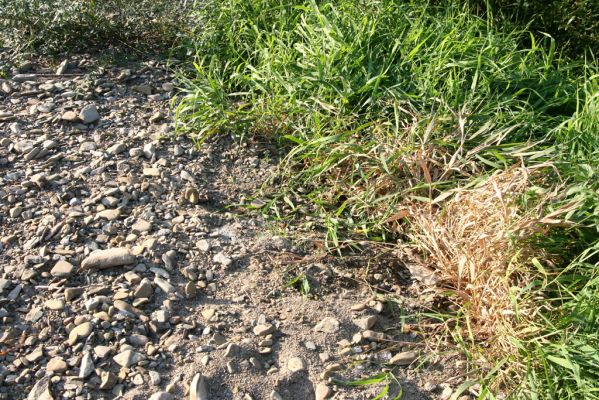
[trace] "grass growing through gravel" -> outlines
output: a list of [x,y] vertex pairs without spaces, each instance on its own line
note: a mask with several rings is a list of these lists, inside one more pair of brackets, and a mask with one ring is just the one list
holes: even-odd
[[444,296],[457,307],[440,322],[468,356],[474,381],[483,383],[485,398],[502,391],[515,397],[564,399],[599,398],[597,323],[599,239],[599,71],[593,59],[574,61],[561,57],[550,37],[536,37],[525,31],[504,31],[451,2],[431,6],[416,2],[383,0],[339,1],[225,0],[203,4],[195,10],[199,28],[192,40],[196,56],[194,65],[181,78],[183,91],[176,104],[180,130],[196,136],[199,141],[216,134],[269,137],[289,149],[280,171],[287,188],[269,192],[268,211],[282,218],[303,221],[307,214],[318,221],[331,249],[358,239],[396,242],[399,257],[437,270]]
[[163,0],[140,0],[136,1],[114,0],[71,0],[67,1],[53,0],[0,0],[0,47],[15,54],[30,52],[47,55],[52,55],[70,52],[78,53],[95,51],[112,47],[129,54],[141,55],[149,51],[168,52],[180,39],[181,33],[185,30],[184,9],[181,3]]

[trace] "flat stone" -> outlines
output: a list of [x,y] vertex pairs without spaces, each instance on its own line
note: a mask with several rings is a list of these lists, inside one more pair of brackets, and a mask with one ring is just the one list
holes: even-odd
[[72,329],[69,334],[68,343],[73,346],[78,340],[85,339],[91,334],[93,326],[90,322],[85,322]]
[[147,167],[143,169],[143,175],[149,177],[160,177],[160,169],[151,167]]
[[138,219],[132,226],[132,231],[136,233],[141,233],[148,232],[150,231],[152,226],[151,223],[143,219]]
[[275,331],[275,327],[271,324],[259,324],[253,328],[253,333],[257,336],[265,336],[274,332]]
[[68,303],[69,302],[74,300],[80,296],[85,292],[84,288],[77,287],[75,288],[66,288],[64,291],[65,299]]
[[320,383],[316,386],[315,393],[315,399],[318,400],[324,400],[332,396],[333,392],[331,388],[330,388],[325,384]]
[[48,363],[46,366],[47,371],[52,371],[50,372],[58,373],[65,372],[68,368],[68,366],[66,362],[60,357],[53,357]]
[[148,371],[148,372],[150,380],[150,383],[155,386],[157,386],[159,385],[161,381],[161,377],[159,373],[155,371],[151,370]]
[[331,333],[335,333],[339,331],[339,328],[340,324],[338,320],[332,317],[326,317],[318,323],[314,328],[314,330],[318,332]]
[[115,220],[119,218],[122,212],[118,209],[105,209],[107,210],[103,210],[96,213],[96,218],[99,219],[107,219],[105,220],[111,221]]
[[174,292],[176,290],[174,286],[164,279],[159,277],[154,277],[154,282],[163,292],[168,293]]
[[128,303],[122,300],[115,300],[113,304],[116,309],[135,315],[139,315],[141,314],[140,310],[137,309]]
[[418,353],[414,351],[404,351],[406,352],[401,352],[396,354],[390,359],[389,364],[398,365],[402,366],[409,365],[415,361],[418,357]]
[[135,298],[151,298],[154,292],[152,285],[149,279],[148,278],[144,278],[139,284],[135,290],[134,295]]
[[127,146],[123,143],[116,143],[108,148],[106,151],[108,154],[113,155],[117,155],[127,150]]
[[43,349],[40,345],[25,357],[29,362],[35,362],[39,360],[43,357]]
[[81,270],[102,269],[135,263],[136,258],[127,248],[112,248],[111,249],[101,250],[97,250],[91,253],[88,257],[84,259],[81,265]]
[[201,251],[206,252],[211,248],[210,244],[207,240],[203,239],[201,240],[200,240],[196,243],[196,247]]
[[107,346],[99,345],[94,347],[94,352],[98,358],[102,359],[108,356],[108,355],[112,353],[113,349],[114,348]]
[[287,367],[291,372],[298,372],[306,370],[307,366],[307,365],[304,359],[300,357],[293,357],[288,360]]
[[51,393],[50,386],[51,383],[49,375],[44,376],[35,383],[28,395],[27,400],[54,400],[54,399]]
[[126,350],[113,357],[113,359],[119,366],[127,368],[145,359],[144,355],[139,353],[132,350]]
[[62,278],[70,277],[74,272],[75,268],[72,264],[68,262],[63,260],[59,260],[54,266],[50,272],[51,275],[55,277]]
[[205,320],[208,321],[215,315],[216,311],[215,309],[211,308],[206,308],[201,311],[201,313],[202,315]]
[[73,111],[68,111],[64,113],[63,113],[61,117],[62,120],[70,122],[77,122],[79,121],[79,117],[77,113]]
[[233,260],[222,253],[222,252],[218,252],[213,258],[214,261],[226,267],[227,267],[232,264]]
[[46,308],[56,311],[61,310],[65,308],[65,303],[63,300],[57,299],[48,299],[44,304]]

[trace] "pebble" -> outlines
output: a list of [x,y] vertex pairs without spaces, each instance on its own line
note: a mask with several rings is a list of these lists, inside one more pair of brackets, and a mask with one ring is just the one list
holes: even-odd
[[136,258],[127,248],[112,248],[111,249],[101,250],[97,250],[91,253],[88,257],[84,259],[81,265],[81,270],[102,269],[125,265],[134,263]]
[[93,328],[91,322],[84,322],[71,330],[69,334],[68,343],[73,346],[78,340],[85,339],[91,334]]
[[75,271],[75,267],[70,263],[66,261],[62,260],[59,260],[54,266],[50,272],[51,275],[55,277],[62,278],[70,277],[73,273]]
[[340,324],[338,320],[332,317],[326,317],[320,321],[314,328],[314,330],[318,332],[331,333],[335,333],[339,331]]
[[167,281],[157,276],[154,279],[154,283],[165,293],[170,293],[175,292],[176,288]]
[[81,361],[80,368],[79,377],[81,378],[85,378],[89,376],[93,371],[94,369],[94,365],[92,357],[90,353],[86,352],[83,356]]
[[145,357],[141,354],[132,350],[126,350],[113,357],[113,360],[119,365],[123,367],[127,368],[145,359]]
[[79,119],[81,120],[83,124],[88,124],[92,123],[96,121],[100,118],[100,115],[95,104],[90,104],[82,108],[79,114]]
[[57,311],[60,310],[64,309],[65,305],[64,301],[59,299],[49,299],[51,300],[47,300],[44,304],[48,309]]
[[361,318],[354,321],[354,322],[360,329],[364,330],[368,330],[374,326],[378,320],[378,316],[366,316],[368,317]]
[[271,324],[259,324],[253,328],[253,333],[257,336],[265,336],[270,334],[274,332],[275,331],[275,327]]
[[135,290],[134,295],[135,298],[151,298],[154,292],[152,285],[149,279],[144,277]]
[[58,373],[66,371],[68,367],[66,362],[60,357],[53,357],[53,358],[49,360],[46,366],[46,370],[56,373]]
[[412,364],[418,357],[418,353],[414,351],[404,351],[406,352],[401,352],[396,354],[390,359],[389,364],[398,365],[403,366]]
[[190,384],[190,393],[189,400],[207,400],[209,399],[208,395],[208,391],[206,385],[204,377],[201,374],[197,373],[193,378]]
[[303,358],[299,357],[293,357],[288,360],[287,367],[291,372],[298,372],[306,370],[307,366],[307,365]]
[[51,383],[49,375],[44,376],[35,383],[28,395],[27,400],[53,400],[53,397],[50,388]]
[[321,383],[316,386],[315,393],[315,399],[318,400],[324,400],[332,396],[333,392],[327,385]]

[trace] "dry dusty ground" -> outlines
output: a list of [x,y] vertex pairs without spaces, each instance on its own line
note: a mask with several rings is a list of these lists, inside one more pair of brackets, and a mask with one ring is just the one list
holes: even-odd
[[[239,145],[225,137],[197,149],[189,139],[174,136],[168,105],[174,89],[172,77],[162,61],[111,67],[90,56],[73,57],[57,71],[56,66],[37,62],[17,66],[9,60],[0,60],[10,69],[10,78],[0,81],[0,399],[194,399],[188,388],[195,374],[202,374],[208,399],[367,399],[375,397],[385,384],[351,388],[333,384],[338,380],[358,379],[392,369],[397,380],[390,388],[393,398],[401,385],[404,399],[448,399],[459,380],[444,379],[457,362],[445,357],[432,357],[415,334],[402,331],[400,315],[409,314],[422,289],[392,258],[381,256],[331,257],[307,241],[279,236],[275,226],[239,205],[273,172],[276,149],[263,145]],[[302,272],[309,278],[311,294],[307,296],[284,284]]]

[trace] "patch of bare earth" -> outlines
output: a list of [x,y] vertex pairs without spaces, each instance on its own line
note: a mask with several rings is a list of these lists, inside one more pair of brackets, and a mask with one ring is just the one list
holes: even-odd
[[[240,145],[224,138],[197,149],[189,139],[173,136],[173,124],[167,108],[175,86],[163,61],[118,66],[102,65],[94,57],[73,57],[59,71],[39,61],[14,69],[11,79],[0,80],[0,399],[205,399],[348,399],[367,399],[375,397],[389,382],[391,399],[402,389],[404,399],[447,399],[461,380],[446,380],[455,373],[456,362],[430,353],[404,317],[412,313],[427,296],[418,282],[390,256],[378,256],[376,248],[357,256],[331,257],[309,243],[273,235],[273,225],[238,205],[274,171],[277,152],[264,146]],[[382,373],[394,373],[381,383],[360,387],[336,385]],[[311,291],[307,296],[286,283],[302,273]],[[190,391],[189,386],[198,373],[201,377]]]

